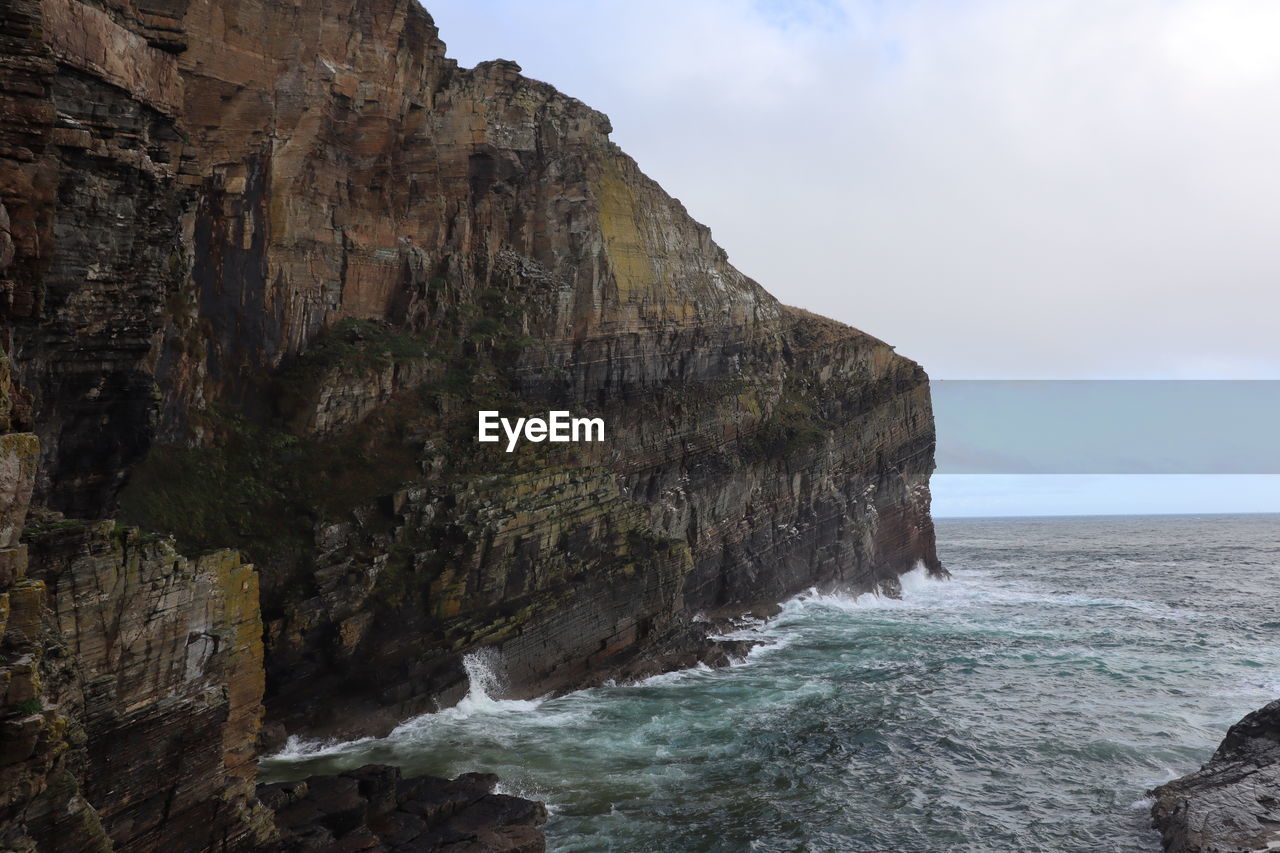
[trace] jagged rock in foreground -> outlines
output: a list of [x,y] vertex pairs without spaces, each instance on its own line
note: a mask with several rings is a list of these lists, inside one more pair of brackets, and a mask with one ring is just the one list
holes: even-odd
[[259,785],[257,794],[263,803],[274,810],[281,834],[278,851],[362,850],[377,853],[431,853],[438,850],[454,853],[543,853],[547,847],[540,827],[548,817],[543,804],[493,792],[498,779],[490,774],[465,774],[452,781],[430,776],[403,778],[398,767],[372,765],[333,776],[315,776],[302,781]]
[[1167,853],[1250,853],[1280,848],[1280,699],[1247,716],[1231,728],[1213,756],[1200,770],[1156,788],[1151,794],[1155,799],[1152,811],[1154,825],[1161,833]]

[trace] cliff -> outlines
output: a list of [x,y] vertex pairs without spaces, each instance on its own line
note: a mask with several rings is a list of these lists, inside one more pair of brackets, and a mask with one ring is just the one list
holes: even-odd
[[[0,10],[0,319],[18,383],[29,391],[25,467],[37,506],[70,518],[126,520],[178,544],[94,523],[28,534],[38,564],[23,583],[44,585],[56,635],[96,690],[114,680],[103,707],[133,694],[181,704],[214,681],[225,694],[220,752],[209,719],[192,717],[208,761],[238,762],[257,723],[251,691],[264,689],[267,748],[287,733],[363,735],[456,700],[466,688],[460,656],[477,647],[497,649],[512,696],[532,694],[724,656],[692,618],[771,603],[811,585],[895,588],[897,575],[921,563],[937,573],[928,491],[934,445],[927,376],[881,340],[782,304],[730,265],[707,231],[610,141],[607,118],[500,60],[463,70],[447,57],[432,20],[413,0],[218,0],[10,0]],[[605,442],[523,445],[514,453],[475,440],[478,408],[515,416],[561,409],[605,420]],[[81,592],[109,582],[134,593],[153,635],[143,666],[170,672],[169,681],[140,679],[82,617],[102,607]],[[262,684],[232,678],[224,660],[177,674],[178,637],[252,633],[250,575],[261,584]],[[97,702],[72,714],[88,732],[83,764],[96,769],[111,738],[151,740],[180,717],[121,708],[97,719]],[[86,789],[111,835],[149,832],[134,797]],[[193,780],[192,801],[241,810],[247,770],[225,769],[226,787]],[[227,554],[184,561],[177,554],[236,548],[257,573]]]
[[1238,853],[1274,849],[1280,845],[1280,700],[1248,715],[1232,727],[1210,760],[1200,770],[1161,786],[1150,793],[1154,799],[1152,813],[1154,826],[1160,831],[1167,853]]
[[107,521],[84,523],[41,511],[18,542],[30,509],[39,445],[35,436],[25,431],[24,390],[11,384],[7,359],[0,355],[0,462],[4,525],[0,532],[0,814],[0,849],[19,851],[197,850],[248,849],[273,836],[272,815],[255,802],[255,744],[262,714],[262,632],[256,573],[232,552],[222,550],[191,561],[177,554],[172,544]]
[[[93,808],[81,797],[77,769],[84,761],[83,751],[74,749],[78,734],[64,711],[51,700],[71,678],[58,663],[61,639],[46,624],[44,583],[28,577],[28,548],[18,540],[29,512],[39,450],[38,440],[30,431],[29,415],[20,389],[12,384],[8,359],[0,355],[0,700],[0,849],[24,851],[36,850],[36,840],[50,835],[55,820],[71,843],[86,851],[111,849]],[[0,267],[12,254],[0,244]]]

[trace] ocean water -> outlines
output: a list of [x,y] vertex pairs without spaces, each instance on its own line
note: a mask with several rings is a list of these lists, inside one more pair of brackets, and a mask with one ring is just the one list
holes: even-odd
[[1280,516],[939,520],[939,554],[954,576],[949,582],[908,575],[903,600],[808,594],[790,600],[776,620],[738,632],[764,641],[743,663],[718,671],[700,669],[538,701],[496,701],[498,661],[471,657],[472,693],[458,707],[407,722],[386,739],[327,745],[298,743],[262,764],[265,778],[285,779],[380,762],[438,775],[487,770],[503,777],[502,790],[548,802],[550,849],[557,851],[895,851],[1157,851],[1158,839],[1148,827],[1146,789],[1196,768],[1209,756],[1231,722],[1280,695]]

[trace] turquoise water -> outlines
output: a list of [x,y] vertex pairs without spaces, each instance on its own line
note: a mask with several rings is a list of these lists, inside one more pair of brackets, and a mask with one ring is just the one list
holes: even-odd
[[1153,851],[1160,847],[1147,825],[1146,789],[1199,766],[1238,717],[1280,695],[1280,516],[939,521],[939,553],[955,577],[943,582],[908,575],[904,600],[807,594],[788,602],[776,620],[738,632],[764,641],[745,662],[721,671],[696,670],[539,701],[494,701],[493,661],[472,658],[473,692],[459,707],[406,723],[388,738],[337,745],[299,744],[262,764],[266,778],[294,778],[378,761],[447,777],[470,769],[499,773],[505,791],[547,801],[550,848],[562,851]]

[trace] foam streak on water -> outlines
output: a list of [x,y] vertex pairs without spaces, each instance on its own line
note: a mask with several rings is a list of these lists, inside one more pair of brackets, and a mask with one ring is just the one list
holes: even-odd
[[904,579],[904,599],[808,592],[787,602],[775,620],[734,634],[764,641],[741,663],[723,670],[697,669],[545,700],[501,701],[501,660],[486,652],[467,658],[472,691],[456,708],[407,722],[386,739],[339,744],[298,743],[262,764],[267,778],[293,778],[372,762],[399,763],[409,771],[449,775],[471,770],[499,773],[505,791],[548,801],[551,849],[563,851],[1156,851],[1159,844],[1146,826],[1147,788],[1199,766],[1231,722],[1280,693],[1280,517],[940,521],[940,550],[955,579],[937,583],[916,572]]

